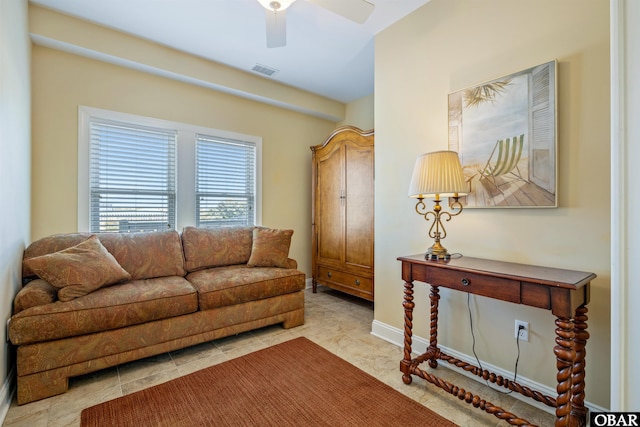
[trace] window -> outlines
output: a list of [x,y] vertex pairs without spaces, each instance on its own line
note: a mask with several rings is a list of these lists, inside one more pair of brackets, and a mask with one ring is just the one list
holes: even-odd
[[230,225],[255,225],[255,163],[256,151],[255,144],[241,141],[227,140],[198,134],[196,141],[196,225],[200,227]]
[[78,163],[78,231],[103,232],[127,232],[172,229],[180,230],[189,225],[205,227],[261,224],[261,138],[253,136],[81,106],[79,110]]
[[176,223],[176,131],[148,128],[131,124],[108,122],[98,119],[90,119],[90,232],[114,232],[149,231],[174,228]]

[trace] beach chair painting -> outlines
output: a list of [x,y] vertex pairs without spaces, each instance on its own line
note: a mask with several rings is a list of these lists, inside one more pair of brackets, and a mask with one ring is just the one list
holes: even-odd
[[498,140],[495,145],[487,162],[483,168],[479,170],[481,180],[489,177],[497,189],[501,186],[509,183],[510,181],[499,183],[495,180],[498,177],[510,175],[520,180],[527,181],[522,175],[518,166],[522,155],[524,139],[524,133],[519,136]]
[[520,208],[557,207],[558,198],[556,184],[557,167],[556,120],[556,87],[557,61],[551,61],[451,93],[448,97],[448,149],[458,152],[467,184],[467,195],[459,199],[465,207],[478,208]]

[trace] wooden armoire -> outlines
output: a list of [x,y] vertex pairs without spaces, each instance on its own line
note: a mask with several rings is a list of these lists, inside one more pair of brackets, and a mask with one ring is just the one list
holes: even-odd
[[372,301],[374,297],[374,130],[363,131],[353,126],[343,126],[333,131],[322,144],[311,147],[312,153],[312,256],[313,292],[319,284]]

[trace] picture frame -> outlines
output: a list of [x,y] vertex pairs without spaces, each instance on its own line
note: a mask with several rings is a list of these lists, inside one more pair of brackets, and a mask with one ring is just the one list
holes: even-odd
[[548,62],[483,83],[448,94],[448,149],[458,152],[468,187],[468,194],[459,199],[466,208],[557,208],[557,60]]

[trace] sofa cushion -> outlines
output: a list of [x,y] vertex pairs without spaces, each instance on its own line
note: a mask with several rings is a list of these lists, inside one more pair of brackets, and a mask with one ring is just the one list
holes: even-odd
[[197,311],[198,301],[195,289],[185,278],[177,276],[132,281],[99,289],[85,296],[66,302],[57,302],[25,309],[11,318],[9,335],[13,345],[18,345],[52,340],[119,328],[165,318],[177,316]]
[[[133,279],[143,279],[176,275],[183,276],[187,273],[184,268],[184,257],[179,233],[174,230],[139,233],[97,233],[99,240],[123,268],[130,273]],[[32,243],[26,248],[23,258],[23,278],[29,278],[36,275],[26,264],[27,259],[59,251],[81,243],[93,234],[87,233],[70,233],[47,236]]]
[[63,301],[69,301],[94,291],[98,288],[131,279],[130,274],[120,266],[115,259],[100,242],[96,236],[90,236],[87,240],[64,250],[28,259],[25,264],[39,277],[45,280],[58,289],[58,300]]
[[120,265],[131,274],[132,279],[145,279],[170,276],[183,276],[187,273],[184,268],[184,257],[179,233],[174,230],[161,231],[126,233],[101,233],[97,235],[102,243],[113,255]]
[[37,306],[52,303],[57,300],[57,289],[43,279],[35,279],[30,282],[19,291],[14,299],[13,310],[14,315],[26,309]]
[[199,305],[200,310],[204,310],[272,297],[302,290],[305,286],[305,275],[300,270],[269,267],[256,267],[252,268],[245,265],[234,265],[196,271],[188,274],[187,278],[198,291]]
[[248,267],[277,267],[286,268],[288,264],[288,257],[293,230],[283,230],[263,228],[255,228],[253,231],[252,253],[247,264]]
[[182,238],[186,270],[190,272],[205,268],[241,264],[246,264],[250,257],[252,249],[252,235],[254,227],[229,227],[207,228],[185,227],[182,233]]

